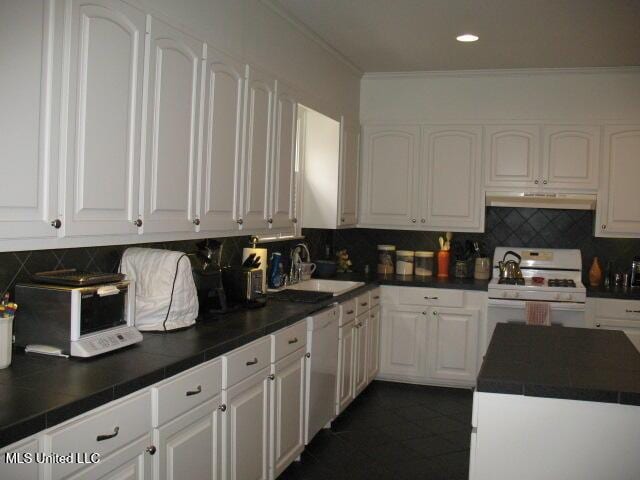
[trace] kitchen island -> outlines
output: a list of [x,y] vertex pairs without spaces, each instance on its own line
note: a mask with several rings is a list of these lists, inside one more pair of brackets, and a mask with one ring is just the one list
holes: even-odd
[[587,479],[640,479],[640,354],[622,332],[561,327],[537,327],[500,323],[496,328],[478,376],[473,407],[470,470],[470,480]]

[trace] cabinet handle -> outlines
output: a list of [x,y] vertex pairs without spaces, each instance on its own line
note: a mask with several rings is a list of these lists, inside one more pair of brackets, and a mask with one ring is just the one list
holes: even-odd
[[298,342],[298,338],[297,337],[293,337],[295,338],[288,340],[288,344],[294,344]]
[[631,310],[627,309],[626,312],[627,313],[640,313],[640,310]]
[[350,310],[345,313],[348,315],[350,315],[354,313],[354,310]]
[[271,374],[269,375],[268,375],[267,379],[268,377],[268,379],[273,381],[275,378],[275,374]]
[[143,223],[142,219],[139,218],[134,221],[133,222],[134,225],[138,227],[140,227],[144,224]]
[[599,328],[601,327],[601,324],[600,323],[596,323],[596,327]]
[[310,358],[311,357],[311,353],[309,352],[305,354],[306,359],[307,358]]
[[371,318],[375,318],[375,314],[371,314],[370,317]]
[[101,441],[107,440],[113,438],[117,436],[119,432],[119,428],[117,425],[114,429],[113,434],[98,435],[96,438],[96,441],[100,442]]
[[236,221],[237,224],[241,225],[243,224],[243,220],[244,219],[240,218]]
[[221,404],[218,408],[221,412],[225,412],[227,408],[228,407],[224,404]]
[[437,312],[435,311],[433,311],[432,314],[433,316],[437,316]]
[[547,180],[543,180],[543,184],[545,185],[549,182]]
[[424,311],[423,310],[422,315],[426,315],[425,316],[428,314],[426,313],[428,312]]
[[416,223],[417,220],[414,218],[412,219],[412,223]]
[[51,226],[56,229],[60,229],[62,225],[62,223],[60,219],[56,219],[52,221],[51,222]]
[[255,356],[253,361],[247,361],[246,364],[248,366],[254,365],[258,363],[258,361],[257,356],[256,358]]
[[424,223],[422,224],[426,223],[426,219],[422,218],[421,221],[421,223]]
[[270,218],[266,221],[270,224],[273,224],[273,218]]
[[345,217],[341,217],[340,221],[343,223],[346,221]]
[[437,300],[440,298],[436,296],[437,297],[431,297],[425,296],[424,299],[427,300]]
[[539,184],[539,180],[536,179],[534,182],[536,185]]
[[153,445],[151,445],[144,450],[151,455],[153,455],[155,454],[157,450],[155,446]]
[[368,305],[368,302],[363,302],[359,305],[363,306],[363,307]]
[[193,221],[193,224],[197,226],[201,225],[200,224],[200,220],[199,218],[195,218]]
[[602,230],[605,230],[607,226],[605,225],[607,224],[604,224],[601,226]]
[[187,391],[186,394],[186,396],[191,396],[199,394],[202,392],[202,388],[201,385],[198,385],[196,389],[196,390]]
[[292,218],[292,223],[295,223],[293,224],[297,223],[297,218],[293,217],[295,218]]

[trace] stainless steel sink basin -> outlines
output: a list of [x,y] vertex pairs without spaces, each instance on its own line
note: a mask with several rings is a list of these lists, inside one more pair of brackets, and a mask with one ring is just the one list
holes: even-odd
[[292,285],[288,286],[284,289],[295,290],[313,291],[326,292],[331,292],[335,296],[341,295],[364,285],[364,282],[345,281],[322,279],[313,279],[305,281]]

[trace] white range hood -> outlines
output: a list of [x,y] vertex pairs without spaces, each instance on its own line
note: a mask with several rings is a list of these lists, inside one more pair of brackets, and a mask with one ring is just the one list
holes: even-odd
[[486,192],[486,206],[503,207],[538,208],[563,209],[588,210],[595,210],[597,196],[588,194],[576,194],[541,192]]

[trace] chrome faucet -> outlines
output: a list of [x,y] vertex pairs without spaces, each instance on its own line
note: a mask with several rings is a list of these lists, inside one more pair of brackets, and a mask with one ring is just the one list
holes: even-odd
[[291,265],[290,269],[289,280],[290,284],[294,284],[299,283],[302,279],[302,271],[303,253],[306,253],[306,261],[309,262],[310,260],[310,253],[308,247],[303,243],[298,243],[291,249],[290,254],[290,263]]

